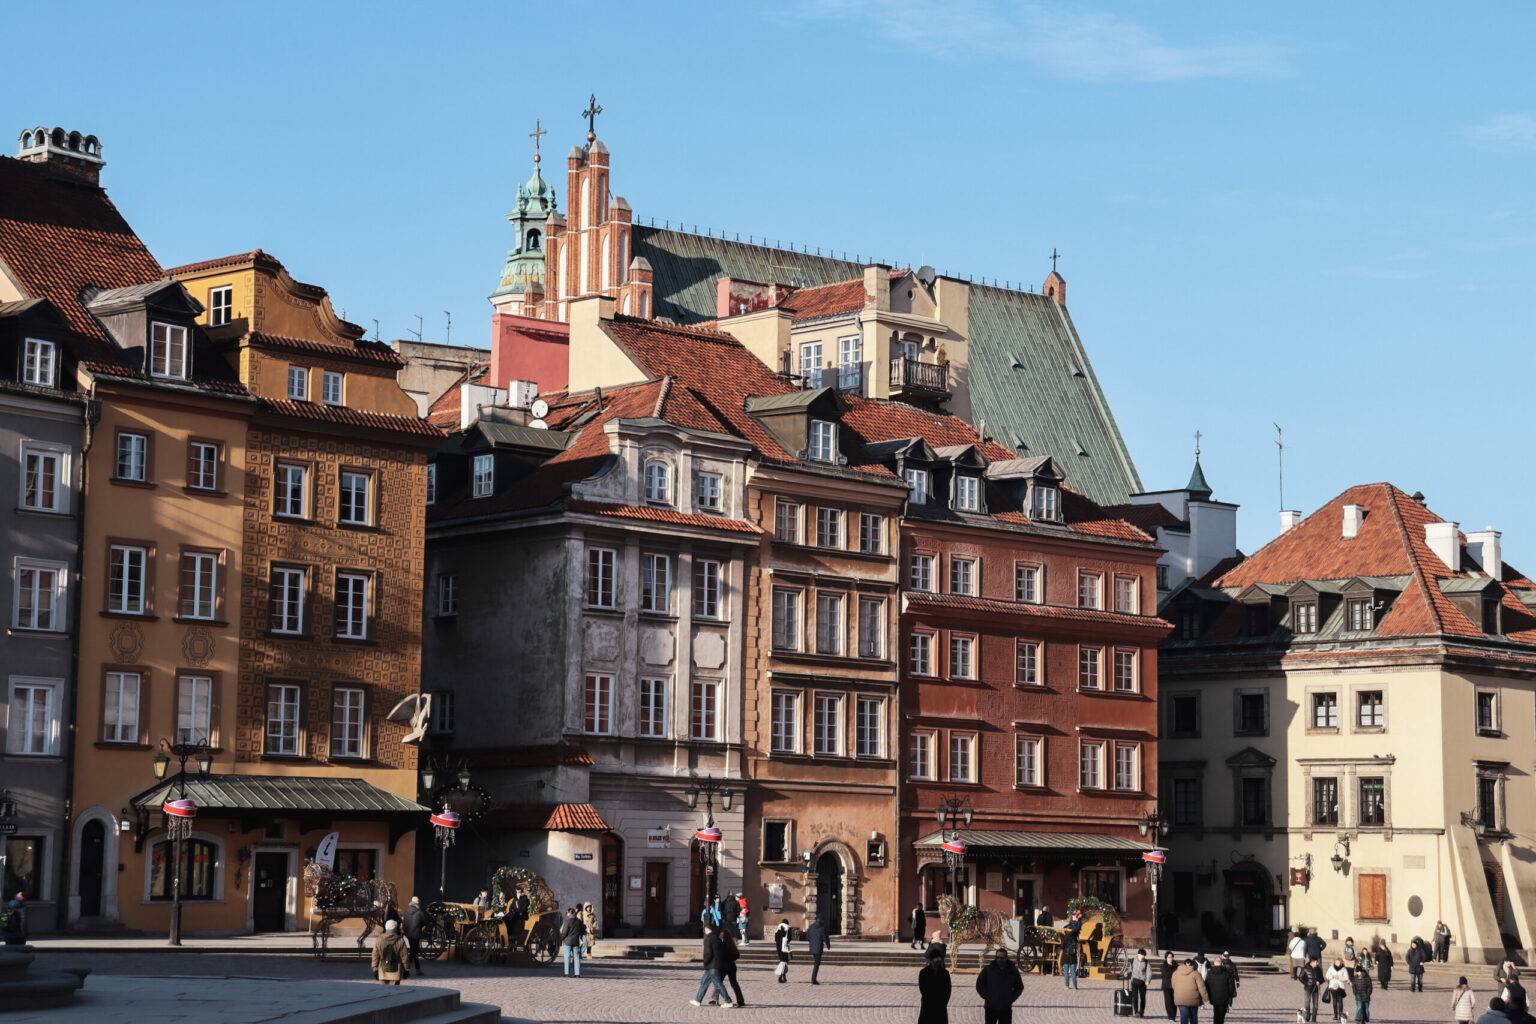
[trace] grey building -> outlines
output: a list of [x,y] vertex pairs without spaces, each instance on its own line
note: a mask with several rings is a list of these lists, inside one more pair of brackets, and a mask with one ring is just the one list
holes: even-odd
[[19,805],[16,819],[0,824],[0,852],[5,898],[26,891],[32,932],[54,931],[67,918],[62,881],[69,809],[67,804],[75,680],[75,656],[79,615],[79,544],[82,525],[81,476],[91,403],[74,389],[76,343],[60,313],[45,300],[0,302],[0,476],[0,556],[7,578],[0,595],[4,632],[0,636],[0,672],[5,684],[3,752],[0,756],[0,786],[9,791]]

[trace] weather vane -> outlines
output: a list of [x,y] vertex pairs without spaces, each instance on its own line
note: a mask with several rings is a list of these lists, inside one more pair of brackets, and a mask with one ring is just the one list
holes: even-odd
[[595,117],[603,112],[603,108],[598,104],[594,93],[589,96],[589,106],[582,112],[582,116],[588,118],[589,126],[587,134],[587,140],[589,144],[596,140],[595,127]]
[[535,152],[534,161],[537,165],[541,160],[540,147],[542,137],[547,134],[547,130],[542,129],[540,120],[536,119],[535,129],[528,134],[534,140]]

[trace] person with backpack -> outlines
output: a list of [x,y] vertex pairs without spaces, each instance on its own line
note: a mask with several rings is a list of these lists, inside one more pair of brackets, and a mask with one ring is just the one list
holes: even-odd
[[1012,1024],[1012,1006],[1022,994],[1024,987],[1022,978],[1018,969],[1009,958],[1006,949],[1000,947],[995,950],[991,961],[979,972],[975,986],[977,992],[983,999],[984,1024]]
[[28,939],[28,917],[26,903],[26,894],[24,890],[18,890],[12,898],[0,906],[0,937],[5,945],[25,945]]
[[402,978],[408,976],[406,965],[408,950],[406,940],[400,932],[398,923],[392,919],[385,922],[383,934],[376,940],[371,957],[371,968],[376,977],[382,984],[398,986]]
[[738,1008],[745,1005],[744,997],[739,985],[737,970],[740,951],[729,928],[721,928],[717,933],[720,947],[719,954],[720,963],[721,991],[723,992],[727,983],[731,988],[735,997],[734,1004]]
[[925,956],[925,965],[919,973],[918,982],[920,997],[920,1006],[917,1024],[948,1024],[947,1009],[952,990],[951,978],[944,963],[944,952],[930,946]]
[[783,919],[773,933],[773,939],[777,960],[775,971],[777,981],[784,984],[787,980],[787,976],[790,959],[790,943],[791,929],[787,919]]
[[578,913],[577,908],[573,906],[568,909],[559,933],[559,939],[561,943],[564,975],[580,977],[581,969],[582,944],[585,934],[585,927]]

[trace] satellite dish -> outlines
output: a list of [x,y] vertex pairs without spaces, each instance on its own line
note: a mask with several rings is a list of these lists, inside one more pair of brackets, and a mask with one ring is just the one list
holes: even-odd
[[548,402],[541,398],[537,398],[530,404],[530,411],[533,417],[541,419],[547,416],[549,410],[549,406]]
[[534,429],[548,429],[548,424],[543,418],[534,418],[529,424],[530,427]]

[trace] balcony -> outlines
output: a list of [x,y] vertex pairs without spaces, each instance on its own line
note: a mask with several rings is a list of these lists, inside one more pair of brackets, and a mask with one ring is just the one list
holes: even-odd
[[801,366],[801,386],[805,389],[816,389],[824,386],[861,395],[866,394],[864,383],[868,375],[865,363],[849,363],[840,365],[828,364],[823,367]]
[[931,401],[944,401],[950,397],[947,363],[924,363],[914,358],[899,356],[891,359],[889,384],[891,398],[907,398]]

